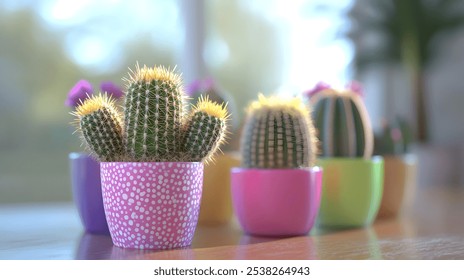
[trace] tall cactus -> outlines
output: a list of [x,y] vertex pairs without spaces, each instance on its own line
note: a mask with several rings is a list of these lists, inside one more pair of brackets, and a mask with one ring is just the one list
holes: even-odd
[[373,133],[368,113],[364,103],[360,95],[350,90],[339,91],[331,88],[326,88],[312,94],[310,101],[314,108],[313,117],[318,133],[318,137],[322,145],[322,151],[321,156],[326,157],[358,157],[371,158],[373,151]]
[[212,102],[207,98],[200,97],[198,103],[193,109],[190,116],[185,123],[184,138],[182,144],[182,150],[186,153],[187,157],[194,161],[199,161],[203,158],[209,160],[218,147],[224,142],[226,131],[226,123],[229,117],[224,105]]
[[175,161],[180,152],[181,138],[181,128],[183,113],[183,99],[180,76],[163,67],[159,67],[149,68],[145,66],[141,68],[137,65],[136,70],[131,72],[126,80],[128,83],[128,90],[125,101],[125,142],[127,154],[136,160],[151,161]]
[[100,161],[117,161],[122,159],[124,153],[121,122],[119,114],[115,108],[114,103],[114,99],[110,98],[106,95],[100,95],[95,95],[87,99],[76,108],[76,110],[73,114],[76,118],[76,125],[81,132],[87,145]]
[[241,141],[242,165],[247,168],[293,168],[308,167],[313,166],[317,152],[317,140],[315,132],[308,108],[307,108],[299,98],[288,99],[273,97],[267,98],[260,94],[258,101],[252,102],[248,109],[247,117]]

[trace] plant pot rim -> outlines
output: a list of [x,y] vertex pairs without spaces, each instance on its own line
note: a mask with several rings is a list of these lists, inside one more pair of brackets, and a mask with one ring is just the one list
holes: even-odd
[[84,157],[92,157],[89,153],[85,152],[81,152],[83,151],[79,152],[70,152],[68,156],[70,160],[71,159],[76,159]]
[[139,161],[122,161],[124,162],[118,161],[120,162],[99,162],[102,164],[128,164],[126,163],[133,164],[143,164],[141,165],[148,164],[152,165],[155,164],[188,164],[197,165],[204,164],[201,162],[155,162],[151,161],[147,162]]
[[305,172],[310,171],[308,172],[315,173],[322,172],[322,167],[318,166],[314,166],[312,167],[297,168],[277,169],[254,168],[236,167],[232,168],[231,171],[232,173],[249,172],[272,173],[277,172],[283,173],[286,172]]
[[364,162],[375,163],[379,163],[383,162],[384,159],[383,156],[377,155],[375,155],[368,159],[361,157],[321,157],[316,160],[317,161],[330,161],[349,162]]
[[385,158],[384,159],[392,158],[396,159],[400,159],[404,161],[409,163],[413,163],[417,161],[417,155],[414,153],[404,153],[406,154],[402,154],[394,155],[396,154],[381,155]]

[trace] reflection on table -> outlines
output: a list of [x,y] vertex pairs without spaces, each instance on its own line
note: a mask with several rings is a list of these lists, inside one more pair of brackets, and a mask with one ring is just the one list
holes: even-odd
[[437,188],[418,191],[413,207],[397,219],[377,221],[372,227],[337,230],[314,228],[310,235],[285,238],[274,238],[245,235],[235,220],[227,224],[215,226],[198,226],[191,247],[173,250],[159,251],[124,249],[113,246],[110,235],[95,235],[84,233],[73,204],[25,205],[0,205],[0,220],[4,226],[0,231],[0,259],[183,259],[464,259],[464,225],[461,214],[464,210],[464,189]]

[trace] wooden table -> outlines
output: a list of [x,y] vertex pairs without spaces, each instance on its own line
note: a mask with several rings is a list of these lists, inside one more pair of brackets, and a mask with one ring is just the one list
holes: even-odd
[[436,188],[418,191],[413,206],[398,219],[382,221],[377,221],[372,227],[334,231],[329,231],[315,228],[310,235],[290,238],[265,238],[244,235],[236,221],[220,226],[198,226],[191,248],[155,252],[149,251],[123,249],[113,246],[109,236],[82,233],[82,227],[74,207],[71,203],[32,205],[0,205],[0,259],[170,259],[464,259],[464,189],[454,188]]

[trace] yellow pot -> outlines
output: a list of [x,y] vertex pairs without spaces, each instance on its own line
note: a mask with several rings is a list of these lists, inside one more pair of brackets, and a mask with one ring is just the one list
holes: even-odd
[[227,153],[215,156],[215,162],[204,167],[204,176],[202,196],[199,218],[199,224],[220,224],[230,222],[233,213],[230,187],[230,172],[231,168],[240,166],[240,158],[238,154],[232,153]]
[[377,218],[377,219],[381,219],[397,217],[406,206],[410,204],[415,192],[416,180],[416,157],[413,155],[407,155],[403,156],[384,156],[384,189],[381,204]]

